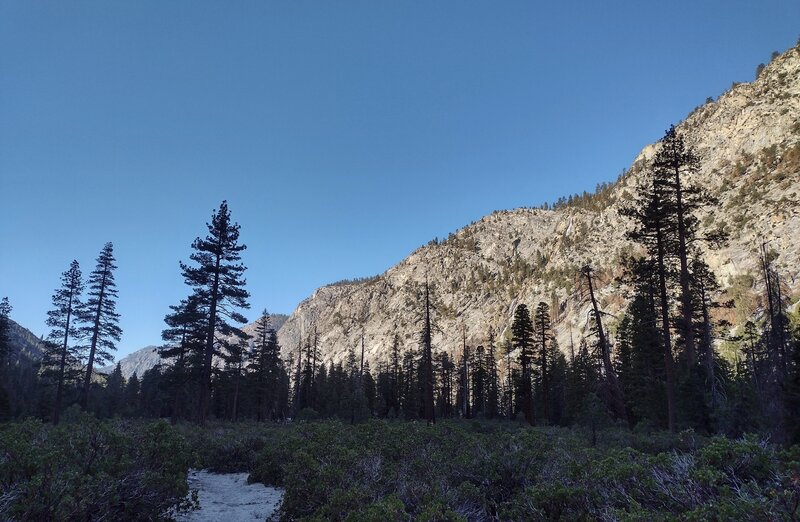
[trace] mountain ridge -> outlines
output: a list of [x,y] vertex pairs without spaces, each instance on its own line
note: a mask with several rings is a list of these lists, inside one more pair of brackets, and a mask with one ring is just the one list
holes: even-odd
[[[465,336],[469,346],[484,343],[490,328],[503,337],[516,304],[546,301],[553,304],[556,334],[562,350],[585,334],[587,305],[576,291],[575,279],[579,266],[590,261],[599,271],[598,294],[608,314],[619,315],[625,303],[624,288],[611,284],[620,273],[619,259],[634,248],[623,236],[627,222],[617,211],[632,196],[657,145],[649,144],[634,158],[632,164],[616,182],[579,202],[551,209],[527,208],[496,211],[460,229],[441,242],[433,241],[419,248],[378,276],[346,284],[322,286],[300,303],[278,334],[285,357],[316,327],[324,360],[342,361],[365,333],[367,360],[382,363],[396,333],[406,349],[417,344],[420,284],[428,277],[439,300],[438,329],[433,338],[435,349],[459,352]],[[752,83],[735,84],[715,101],[696,108],[676,127],[700,157],[701,167],[696,179],[721,200],[718,208],[698,213],[702,232],[722,227],[733,233],[729,245],[717,251],[704,251],[704,256],[728,291],[732,281],[754,270],[756,257],[752,247],[761,238],[771,238],[793,293],[800,278],[800,243],[793,237],[800,226],[797,206],[800,187],[800,47],[794,47],[774,59]],[[757,302],[756,287],[750,287],[748,298]]]

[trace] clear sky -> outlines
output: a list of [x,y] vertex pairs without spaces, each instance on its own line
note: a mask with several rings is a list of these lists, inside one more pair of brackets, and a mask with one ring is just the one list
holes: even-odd
[[234,219],[241,223],[253,319],[261,308],[288,313],[317,287],[331,281],[380,273],[435,236],[440,237],[496,209],[535,205],[615,179],[641,149],[711,95],[716,97],[735,81],[751,81],[757,64],[796,43],[800,29],[800,4],[797,0],[643,1],[342,1],[16,1],[0,0],[0,295],[11,298],[14,319],[40,335],[60,273],[76,258],[88,274],[103,243],[114,242],[118,264],[119,310],[124,333],[118,356],[159,340],[167,307],[188,294],[177,267],[223,198],[228,200]]

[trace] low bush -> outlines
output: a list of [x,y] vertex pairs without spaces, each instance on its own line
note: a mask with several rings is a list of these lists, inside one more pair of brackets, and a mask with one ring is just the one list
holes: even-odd
[[81,415],[56,427],[32,420],[9,424],[0,424],[0,520],[151,520],[168,519],[172,513],[193,508],[196,503],[188,494],[187,475],[189,460],[183,438],[166,422],[100,422],[88,415]]
[[707,520],[795,520],[800,514],[800,448],[783,451],[750,436],[736,441],[724,438],[702,439],[691,433],[636,433],[612,428],[601,432],[594,448],[587,433],[561,428],[528,428],[514,423],[446,421],[431,427],[420,423],[373,421],[354,426],[333,422],[305,423],[282,428],[280,435],[262,448],[251,471],[251,480],[286,488],[280,514],[287,520]]

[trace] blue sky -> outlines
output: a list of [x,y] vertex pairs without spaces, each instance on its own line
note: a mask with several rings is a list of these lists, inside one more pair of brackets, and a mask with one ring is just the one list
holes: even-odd
[[615,179],[640,149],[710,96],[716,97],[735,81],[751,81],[757,64],[795,44],[800,32],[800,1],[551,2],[425,1],[312,2],[308,1],[0,1],[0,295],[11,298],[14,319],[40,335],[60,273],[76,258],[87,274],[105,241],[114,241],[118,263],[119,308],[124,335],[118,355],[158,341],[168,307],[187,294],[177,267],[221,200],[227,198],[234,218],[241,224],[253,309],[288,313],[317,287],[331,281],[380,273],[435,236],[440,237],[496,209],[535,205]]

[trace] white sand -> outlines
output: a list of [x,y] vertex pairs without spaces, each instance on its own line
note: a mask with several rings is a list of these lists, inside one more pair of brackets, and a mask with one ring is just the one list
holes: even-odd
[[198,489],[198,498],[200,505],[200,509],[189,514],[176,517],[180,521],[203,522],[222,521],[231,522],[264,521],[276,511],[283,494],[282,489],[267,487],[261,484],[247,484],[248,473],[219,474],[200,470],[192,470],[189,474],[188,481],[190,489]]

